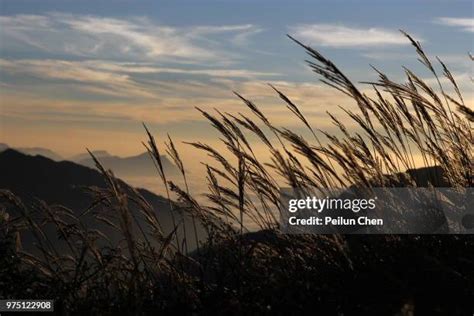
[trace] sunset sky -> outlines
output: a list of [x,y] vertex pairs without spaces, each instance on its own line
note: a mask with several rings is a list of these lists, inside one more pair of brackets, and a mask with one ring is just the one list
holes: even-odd
[[[305,55],[303,50],[287,38],[286,33],[315,47],[331,58],[355,81],[376,79],[369,65],[373,65],[394,77],[402,80],[403,65],[420,70],[414,50],[397,30],[403,29],[418,39],[432,56],[438,56],[446,62],[459,81],[468,101],[472,106],[472,65],[466,53],[473,50],[473,1],[198,1],[65,1],[48,1],[0,0],[0,141],[13,146],[34,146],[50,148],[66,157],[84,151],[84,147],[107,150],[117,155],[129,155],[141,152],[144,134],[141,122],[146,122],[157,135],[164,136],[167,131],[178,140],[212,141],[212,131],[193,107],[199,106],[206,109],[217,108],[222,111],[237,112],[245,108],[233,94],[234,90],[253,100],[277,122],[289,126],[298,124],[296,120],[290,120],[283,104],[277,99],[266,83],[272,83],[295,99],[313,123],[320,127],[329,127],[325,112],[345,103],[345,99],[327,87],[322,86],[304,63]],[[420,74],[429,77],[425,70]]]

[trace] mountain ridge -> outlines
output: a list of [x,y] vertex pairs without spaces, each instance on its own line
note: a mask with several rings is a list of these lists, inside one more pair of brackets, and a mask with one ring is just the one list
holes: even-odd
[[[30,156],[12,149],[8,149],[0,152],[0,189],[8,190],[21,199],[24,205],[37,205],[38,199],[45,202],[49,205],[60,205],[72,210],[76,217],[81,217],[96,201],[96,197],[91,192],[87,192],[86,188],[92,188],[107,189],[107,184],[104,176],[97,170],[68,161],[57,162],[42,156]],[[173,216],[178,220],[183,220],[187,225],[191,225],[190,218],[179,212],[171,210],[169,200],[146,189],[138,188],[134,189],[123,181],[118,179],[120,185],[125,192],[131,194],[135,190],[150,204],[159,219],[164,233],[168,234],[174,229]],[[112,239],[118,236],[116,232],[92,219],[86,219],[87,227],[98,228],[106,231],[108,236],[113,236]],[[146,221],[140,215],[139,206],[129,205],[135,216],[140,217],[141,225],[147,227]],[[189,231],[188,239],[193,241],[193,236]],[[0,205],[7,202],[0,200]],[[109,211],[115,210],[111,205]]]
[[[121,157],[112,155],[99,157],[96,157],[105,168],[111,170],[119,177],[142,176],[147,176],[156,175],[157,171],[152,159],[147,152],[144,152],[133,156]],[[164,170],[169,175],[174,175],[178,173],[178,168],[164,155],[160,156]],[[78,163],[84,166],[91,167],[95,166],[94,160],[89,156],[88,158],[78,161]]]
[[[93,150],[91,152],[101,163],[106,169],[112,170],[117,177],[122,178],[156,175],[156,169],[152,160],[148,153],[144,152],[134,155],[124,157],[111,154],[105,150]],[[0,153],[8,149],[14,150],[30,156],[40,156],[45,157],[57,162],[64,161],[68,161],[76,163],[80,165],[95,169],[95,163],[94,161],[88,152],[80,153],[67,158],[65,158],[49,149],[41,147],[11,147],[5,143],[0,143]],[[178,169],[170,160],[166,155],[161,155],[162,164],[166,173],[170,175],[174,175],[178,173]]]

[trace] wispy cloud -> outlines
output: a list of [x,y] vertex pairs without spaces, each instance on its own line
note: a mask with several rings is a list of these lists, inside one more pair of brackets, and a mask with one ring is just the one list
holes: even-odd
[[400,32],[381,28],[361,28],[353,27],[337,24],[307,24],[290,27],[290,33],[300,40],[309,44],[314,45],[342,48],[360,48],[387,45],[405,45],[409,43]]
[[[144,80],[136,77],[137,75],[164,74],[175,74],[186,75],[188,81],[193,76],[206,76],[212,78],[245,79],[249,80],[264,77],[269,78],[278,76],[278,73],[254,71],[243,69],[192,69],[160,67],[145,63],[122,63],[98,60],[72,61],[46,59],[42,60],[34,59],[12,60],[0,58],[0,66],[2,71],[21,76],[27,76],[54,81],[60,80],[64,84],[70,84],[73,89],[80,89],[89,93],[119,97],[132,97],[155,98],[161,95],[156,88],[167,84],[158,78]],[[200,90],[209,92],[209,88],[202,90],[201,86]],[[81,86],[73,85],[80,82]],[[34,85],[46,84],[42,82]]]
[[461,28],[461,30],[468,32],[474,32],[474,19],[472,18],[459,18],[445,17],[441,17],[434,20],[438,23],[449,26]]
[[[216,78],[216,82],[206,83],[195,81],[163,82],[156,86],[154,92],[158,94],[159,98],[144,98],[137,102],[131,103],[121,99],[102,101],[73,99],[68,94],[62,95],[53,95],[55,87],[41,87],[40,91],[32,90],[22,91],[20,86],[5,92],[2,96],[2,114],[29,120],[45,120],[59,122],[72,121],[86,123],[92,120],[97,123],[105,123],[112,120],[137,124],[143,121],[164,124],[181,124],[184,129],[188,121],[202,121],[203,119],[199,112],[194,109],[195,105],[210,110],[217,105],[227,111],[235,113],[240,112],[249,114],[245,105],[231,93],[233,89],[257,102],[274,121],[281,124],[298,126],[298,121],[294,119],[289,119],[288,112],[284,105],[271,88],[265,83],[253,80],[246,80],[239,82]],[[316,119],[326,117],[325,111],[330,108],[338,113],[337,105],[350,103],[346,97],[330,88],[312,83],[296,83],[281,81],[269,81],[280,89],[299,105],[301,109],[309,119]],[[319,124],[326,124],[325,120]],[[217,81],[221,81],[218,86]]]
[[417,58],[417,56],[415,52],[410,53],[404,52],[394,52],[386,51],[380,50],[382,51],[370,51],[362,53],[361,55],[369,59],[385,61],[390,60],[412,60]]
[[14,60],[0,59],[0,65],[2,70],[13,74],[23,75],[27,75],[42,79],[59,80],[63,83],[68,83],[75,82],[85,84],[80,88],[93,92],[103,94],[118,96],[130,96],[151,97],[155,96],[132,80],[128,75],[118,73],[102,71],[85,66],[80,62],[74,62],[59,60]]
[[[26,15],[0,16],[0,23],[2,40],[7,47],[24,45],[50,52],[78,56],[99,58],[104,57],[117,59],[150,60],[178,59],[184,61],[205,61],[212,60],[216,62],[228,61],[234,55],[224,43],[231,43],[258,31],[258,27],[252,24],[211,26],[201,25],[190,27],[178,27],[162,25],[145,18],[129,18],[125,19],[111,18],[89,15],[80,15],[60,13],[50,13],[43,15]],[[225,38],[218,41],[212,37],[221,34],[226,34]]]
[[193,34],[201,34],[205,35],[210,34],[215,34],[229,32],[246,32],[251,31],[255,29],[255,26],[252,24],[243,24],[241,25],[232,25],[210,26],[198,26],[193,28],[191,32]]
[[282,74],[274,72],[253,71],[245,69],[192,69],[160,67],[145,63],[121,63],[105,61],[86,61],[81,63],[84,67],[88,67],[101,70],[126,73],[149,74],[169,73],[172,74],[199,75],[214,77],[237,78],[248,78],[269,77],[278,76]]

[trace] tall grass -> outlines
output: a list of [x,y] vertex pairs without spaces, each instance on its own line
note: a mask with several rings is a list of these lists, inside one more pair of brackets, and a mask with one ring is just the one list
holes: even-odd
[[[20,211],[21,216],[13,219],[3,215],[1,225],[8,249],[12,249],[16,232],[29,231],[36,240],[39,253],[33,255],[16,248],[11,255],[12,262],[3,264],[1,274],[34,271],[34,279],[25,280],[23,289],[15,288],[12,280],[0,296],[33,297],[52,297],[58,300],[60,309],[72,311],[112,312],[120,309],[139,314],[155,311],[214,312],[271,312],[278,308],[300,310],[308,307],[308,299],[324,311],[379,310],[380,306],[370,300],[363,306],[343,297],[347,292],[342,284],[333,283],[340,277],[346,277],[350,285],[369,266],[392,286],[400,282],[397,265],[407,259],[398,252],[416,253],[431,264],[443,276],[466,274],[461,283],[468,285],[461,295],[473,294],[473,284],[474,258],[465,252],[474,245],[471,237],[430,237],[372,236],[365,239],[340,235],[290,236],[279,233],[280,187],[285,186],[311,193],[356,185],[364,187],[392,186],[395,182],[417,187],[417,182],[407,170],[419,167],[414,157],[421,154],[424,167],[440,166],[443,180],[454,188],[473,187],[473,113],[466,104],[453,75],[441,60],[436,61],[443,73],[425,53],[420,44],[407,34],[403,33],[414,47],[423,66],[430,72],[436,83],[433,87],[409,69],[405,69],[405,83],[396,82],[376,69],[378,81],[364,83],[373,89],[371,94],[364,93],[330,60],[314,49],[290,38],[304,49],[309,56],[308,65],[326,84],[355,101],[356,109],[341,108],[347,116],[342,118],[326,113],[339,132],[331,133],[313,126],[296,103],[277,87],[270,87],[312,136],[306,137],[284,127],[277,126],[247,97],[234,93],[253,114],[199,111],[218,132],[227,152],[223,153],[207,144],[196,142],[188,144],[208,154],[214,162],[204,164],[207,174],[207,190],[204,202],[199,202],[188,189],[186,169],[170,136],[166,149],[180,171],[185,183],[184,189],[167,179],[161,163],[161,152],[151,132],[145,127],[148,140],[145,144],[165,188],[173,216],[173,229],[165,234],[156,212],[138,192],[125,187],[91,154],[107,182],[107,190],[95,190],[96,202],[88,211],[123,237],[123,243],[103,245],[107,237],[103,232],[89,229],[73,211],[43,204],[30,209],[9,192],[0,191],[8,210]],[[393,312],[410,302],[410,286],[400,285],[399,290],[406,293],[392,302],[374,291],[369,292]],[[67,244],[68,251],[59,251],[44,231],[47,225],[55,227],[59,238]],[[266,147],[271,157],[268,163],[262,162],[253,150],[251,137]],[[464,265],[445,261],[453,248],[462,251],[467,260]],[[198,240],[196,224],[205,226],[207,240]],[[186,237],[186,229],[195,232],[195,248]],[[183,215],[192,218],[192,227],[183,227]],[[357,123],[357,130],[348,129],[347,122]],[[432,174],[433,183],[440,174]],[[171,191],[179,198],[171,200]]]

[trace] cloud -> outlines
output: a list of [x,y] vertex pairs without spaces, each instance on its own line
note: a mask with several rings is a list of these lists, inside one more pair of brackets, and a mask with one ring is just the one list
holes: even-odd
[[251,31],[255,29],[255,26],[252,24],[245,24],[241,25],[232,25],[210,26],[198,26],[193,28],[191,32],[192,34],[199,35],[216,34],[220,33],[233,32],[246,32]]
[[[112,18],[90,15],[80,15],[60,13],[50,13],[43,15],[24,15],[4,16],[0,17],[1,36],[6,48],[22,48],[26,50],[33,48],[52,53],[94,58],[108,58],[120,60],[149,60],[195,62],[209,61],[227,63],[236,55],[228,47],[228,43],[232,43],[259,30],[257,26],[251,24],[233,25],[178,27],[162,25],[145,18]],[[214,38],[220,34],[226,34],[224,38]]]
[[290,28],[290,34],[297,39],[312,45],[316,45],[340,48],[361,48],[388,45],[406,45],[410,43],[406,39],[400,32],[381,28],[359,28],[333,24],[308,24],[295,26]]
[[[132,80],[129,75],[117,73],[101,71],[84,65],[80,62],[75,62],[60,60],[14,60],[0,59],[0,64],[2,71],[22,76],[32,76],[36,78],[62,81],[63,84],[68,83],[81,83],[86,86],[76,87],[87,91],[116,96],[128,96],[153,97],[154,95]],[[74,85],[70,84],[71,88],[74,89]]]
[[201,75],[213,77],[236,78],[246,78],[269,77],[278,76],[282,74],[272,72],[254,71],[243,69],[198,69],[180,68],[160,67],[145,63],[117,63],[105,61],[87,61],[82,63],[84,66],[107,71],[128,73],[151,74],[167,73],[172,74]]
[[[112,120],[135,125],[143,121],[162,124],[181,124],[185,126],[187,121],[203,121],[202,116],[194,109],[195,105],[212,111],[214,107],[233,113],[241,112],[246,113],[249,109],[232,93],[233,89],[256,102],[261,108],[275,123],[298,126],[298,121],[289,119],[288,112],[284,104],[267,84],[254,80],[232,81],[222,78],[217,78],[211,82],[192,81],[162,82],[152,85],[155,89],[148,92],[159,96],[155,98],[135,98],[136,102],[129,102],[123,99],[103,100],[82,100],[75,98],[71,98],[70,92],[78,87],[72,87],[63,95],[54,92],[58,90],[55,86],[39,86],[37,90],[16,88],[6,90],[2,95],[2,114],[28,120],[32,122],[54,122],[58,124],[71,121],[87,124],[93,123],[99,124],[108,122]],[[345,96],[331,88],[312,83],[296,83],[281,81],[269,81],[280,89],[297,103],[308,118],[326,117],[325,110],[338,111],[337,105],[348,104],[348,100]],[[116,85],[117,89],[132,84],[127,81],[123,84],[120,80]],[[103,89],[109,88],[101,85],[90,85],[91,89],[95,87]],[[3,69],[4,64],[0,63]]]
[[370,51],[362,54],[360,54],[364,57],[375,60],[387,61],[388,60],[416,60],[417,56],[416,53],[397,52],[377,51]]
[[[191,82],[191,78],[196,77],[220,78],[253,80],[264,77],[269,78],[277,76],[279,73],[253,71],[245,69],[193,69],[160,67],[147,63],[122,63],[98,60],[71,61],[47,59],[32,59],[12,60],[0,58],[0,67],[2,72],[6,72],[22,78],[32,77],[47,80],[33,84],[36,88],[58,82],[63,86],[68,85],[68,91],[79,90],[90,94],[112,96],[118,98],[138,97],[143,98],[157,98],[164,94],[171,93],[166,88],[169,84],[165,78],[155,76],[162,74],[166,75],[171,74],[186,75],[186,81],[181,80],[181,92],[178,90],[179,84],[173,92],[179,94],[185,91],[186,82]],[[210,93],[209,87],[198,86],[197,91],[204,93]],[[141,78],[145,74],[148,78]]]
[[[473,94],[472,89],[472,74],[467,72],[451,72],[452,75],[462,94],[464,98],[468,99],[472,99]],[[443,86],[444,91],[448,93],[454,93],[454,89],[450,80],[444,76],[439,79],[440,82]],[[438,78],[421,78],[425,83],[436,89],[438,83]]]
[[456,27],[457,27],[464,31],[469,32],[474,32],[474,19],[472,18],[459,18],[445,17],[441,17],[435,20],[438,23],[449,26]]

